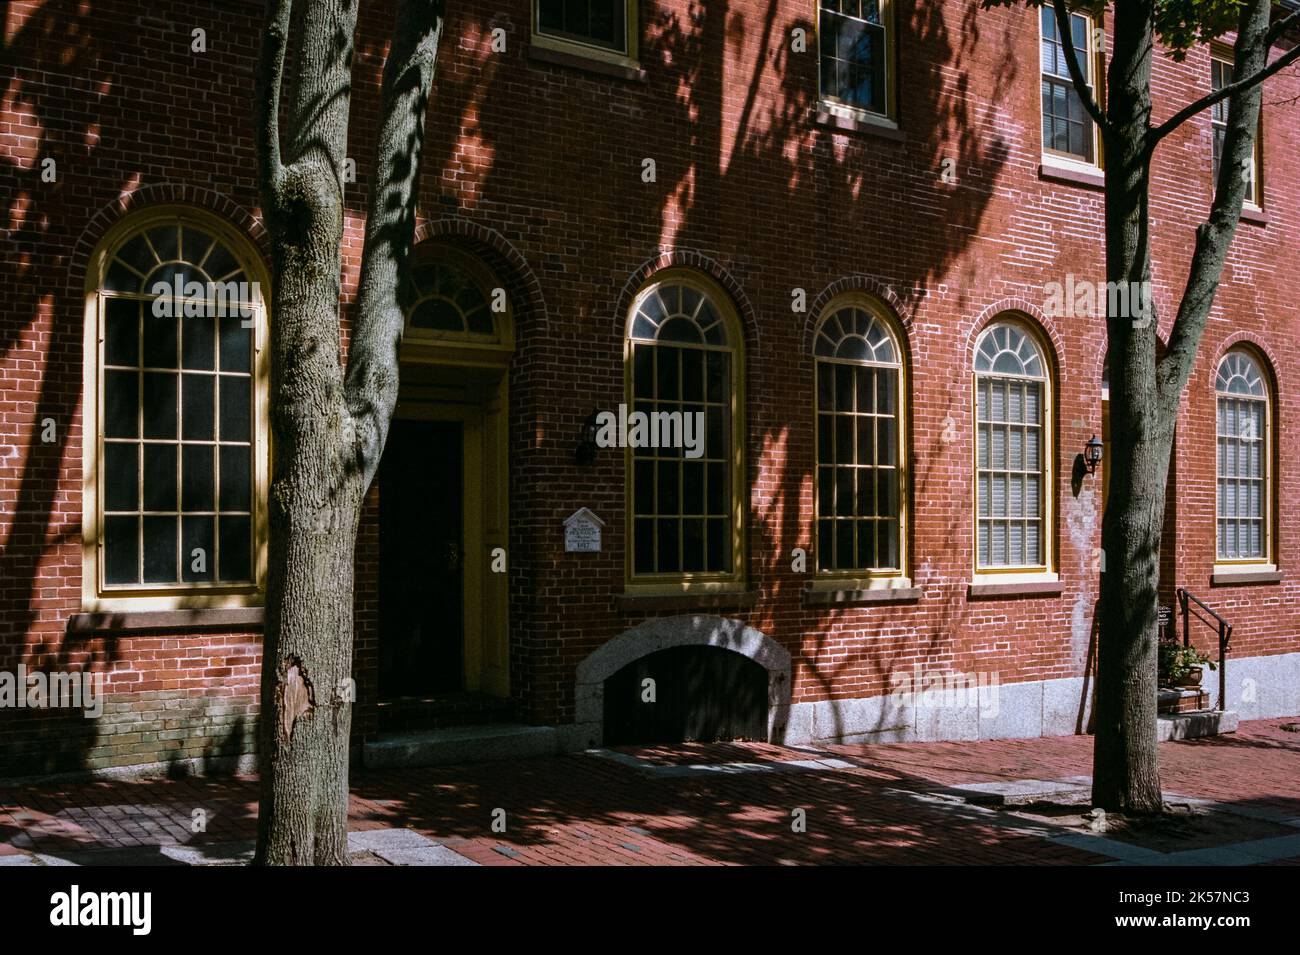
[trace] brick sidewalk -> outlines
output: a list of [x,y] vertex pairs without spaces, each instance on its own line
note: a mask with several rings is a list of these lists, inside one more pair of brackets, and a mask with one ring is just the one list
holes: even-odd
[[[507,762],[355,774],[350,811],[351,831],[407,828],[482,865],[654,865],[871,863],[876,864],[1097,864],[1121,858],[1113,841],[1060,836],[1062,830],[946,799],[944,790],[961,783],[1078,777],[1091,772],[1090,736],[968,743],[836,746],[814,751],[757,744],[658,747]],[[0,862],[65,857],[103,859],[166,862],[164,847],[185,845],[198,850],[247,843],[255,834],[257,783],[250,777],[65,783],[0,788]],[[1161,774],[1167,794],[1215,801],[1247,815],[1274,820],[1277,831],[1297,834],[1273,839],[1264,860],[1285,862],[1290,840],[1300,839],[1300,735],[1281,729],[1290,719],[1247,723],[1233,736],[1161,745]],[[505,832],[493,831],[496,810],[504,810]],[[807,831],[793,831],[797,810],[803,810]],[[201,832],[193,832],[195,816],[206,822]]]

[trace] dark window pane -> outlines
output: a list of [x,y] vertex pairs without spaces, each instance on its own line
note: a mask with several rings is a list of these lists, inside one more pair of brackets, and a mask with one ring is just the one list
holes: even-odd
[[163,511],[175,510],[177,503],[177,445],[145,444],[143,452],[144,468],[143,490],[144,498],[144,510]]
[[251,519],[246,516],[221,516],[219,520],[219,537],[220,559],[219,576],[221,580],[231,582],[242,582],[251,580]]
[[639,518],[634,521],[634,569],[636,573],[653,573],[655,569],[653,557],[654,547],[653,519]]
[[707,465],[708,479],[707,497],[708,501],[708,513],[714,515],[724,515],[728,513],[727,503],[730,499],[730,490],[728,486],[726,464],[712,463]]
[[251,509],[251,491],[252,477],[250,448],[246,446],[227,446],[221,446],[219,453],[220,476],[220,509],[224,511],[247,511]]
[[179,375],[175,373],[157,373],[145,372],[143,376],[143,416],[144,438],[174,439],[177,437],[178,397],[177,392]]
[[114,260],[106,271],[103,287],[106,291],[130,292],[135,293],[141,290],[142,278],[126,267],[122,262]]
[[162,262],[170,261],[179,258],[178,229],[174,226],[163,226],[148,231],[149,239]]
[[215,366],[215,353],[216,319],[205,316],[182,318],[182,367],[189,369],[213,370]]
[[878,560],[875,546],[876,528],[878,522],[872,521],[859,521],[856,527],[857,548],[854,569],[871,569],[881,566]]
[[143,275],[147,275],[158,264],[149,248],[143,235],[136,235],[121,248],[116,257]]
[[683,399],[689,402],[698,402],[704,400],[704,378],[703,365],[704,353],[698,350],[691,349],[682,351],[682,378],[681,383]]
[[163,368],[176,368],[178,360],[178,333],[179,319],[172,317],[154,315],[152,304],[146,303],[143,313],[144,328],[143,343],[143,362],[146,367]]
[[110,371],[104,373],[104,393],[105,407],[104,411],[105,437],[131,438],[139,436],[139,376],[137,372],[117,371]]
[[105,363],[109,365],[124,365],[133,366],[137,364],[139,352],[139,336],[140,302],[122,299],[108,299],[105,304],[105,334],[104,357]]
[[836,521],[835,532],[835,569],[852,569],[854,565],[854,522],[846,520]]
[[215,435],[214,409],[216,378],[211,375],[187,375],[182,375],[182,438],[186,440],[212,440]]
[[182,520],[182,580],[189,582],[216,580],[215,519],[209,516],[185,516]]
[[654,351],[652,346],[637,345],[633,347],[633,393],[636,398],[652,398],[654,385],[653,368]]
[[678,548],[679,544],[679,530],[678,519],[660,519],[656,521],[658,541],[658,571],[663,572],[677,572],[681,570]]
[[729,455],[728,441],[726,425],[727,416],[725,408],[714,406],[708,409],[705,419],[706,434],[704,443],[706,457],[717,459],[726,459]]
[[720,403],[729,401],[730,395],[728,357],[724,352],[709,352],[706,357],[707,401]]
[[654,514],[654,463],[650,461],[636,461],[634,476],[634,510],[637,515]]
[[817,565],[819,570],[825,571],[834,569],[833,560],[833,536],[834,522],[830,520],[819,520],[817,528]]
[[181,509],[185,511],[209,511],[214,509],[214,472],[213,447],[209,445],[184,445],[182,453],[182,492]]
[[818,408],[823,411],[830,411],[834,409],[834,366],[825,362],[817,362],[817,398]]
[[[835,493],[835,515],[840,516],[850,516],[854,513],[855,493],[854,470],[850,468],[840,468],[836,470]],[[864,475],[871,472],[864,471]]]
[[706,479],[706,465],[699,462],[686,461],[682,465],[682,513],[687,514],[704,514],[704,495]]
[[675,514],[680,513],[679,483],[678,470],[680,465],[675,462],[659,462],[658,467],[658,478],[657,497],[658,505],[657,514]]
[[854,407],[853,396],[854,374],[855,369],[851,366],[845,365],[835,365],[836,383],[836,411],[852,411]]
[[247,372],[251,370],[252,336],[252,328],[243,326],[244,319],[238,316],[220,319],[220,350],[221,370],[226,371]]
[[104,447],[103,480],[105,494],[104,507],[105,511],[135,511],[138,507],[139,487],[138,444],[106,442]]
[[250,441],[251,423],[251,378],[241,377],[221,375],[220,380],[220,438],[224,441]]
[[834,499],[834,469],[829,467],[820,467],[818,471],[818,507],[819,515],[828,516],[833,513]]
[[680,400],[679,359],[680,350],[673,348],[658,348],[656,373],[657,387],[657,396],[661,401],[666,399],[675,400]]
[[214,281],[224,279],[239,268],[238,264],[226,247],[218,243],[212,250],[203,264],[204,271],[208,273]]
[[211,236],[191,228],[183,228],[181,254],[183,258],[196,264],[203,262],[213,241]]
[[144,548],[144,565],[143,582],[148,583],[172,583],[177,581],[177,518],[173,517],[146,516],[142,520]]
[[687,572],[698,572],[706,569],[705,538],[705,521],[701,519],[683,519],[682,526],[683,569]]
[[127,584],[139,582],[138,517],[106,517],[104,521],[104,577],[107,584]]

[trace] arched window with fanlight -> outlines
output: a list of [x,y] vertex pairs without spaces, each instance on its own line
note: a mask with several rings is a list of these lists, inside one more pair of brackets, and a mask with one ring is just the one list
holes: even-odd
[[1052,379],[1044,344],[1027,323],[1017,320],[998,320],[983,331],[977,341],[974,359],[976,544],[976,572],[1047,573],[1052,567],[1053,458],[1051,429]]
[[903,351],[893,318],[881,304],[866,296],[853,295],[831,302],[818,326],[813,345],[816,368],[816,471],[815,482],[816,564],[819,575],[859,577],[900,577],[905,573],[907,516],[906,507]]
[[1257,357],[1245,348],[1233,348],[1220,360],[1216,376],[1217,501],[1216,510],[1217,539],[1216,559],[1219,564],[1270,564],[1272,556],[1271,394],[1267,379]]
[[134,609],[239,604],[259,592],[264,560],[267,441],[264,290],[269,282],[247,239],[220,219],[189,207],[169,206],[138,213],[114,228],[95,251],[87,278],[83,540],[84,544],[83,601],[88,607],[110,608],[117,600]]
[[[641,415],[650,440],[629,440],[629,582],[674,590],[699,586],[708,589],[737,584],[743,576],[742,450],[740,416],[741,341],[739,320],[727,296],[713,282],[689,270],[673,269],[661,273],[637,295],[629,314],[626,343],[628,416]],[[672,433],[671,422],[687,420],[703,422],[703,435],[695,434],[696,448],[654,438]]]

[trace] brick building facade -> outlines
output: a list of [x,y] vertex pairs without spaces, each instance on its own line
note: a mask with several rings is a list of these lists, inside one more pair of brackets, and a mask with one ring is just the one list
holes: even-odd
[[[820,739],[946,739],[1072,733],[1087,728],[1104,475],[1079,472],[1075,459],[1104,425],[1104,323],[1048,304],[1053,289],[1103,280],[1103,208],[1094,135],[1053,89],[1051,33],[1028,8],[982,11],[972,2],[829,4],[810,0],[594,3],[609,15],[579,19],[551,0],[451,3],[428,124],[417,269],[395,439],[369,500],[358,548],[356,741],[398,730],[494,719],[555,728],[546,746],[576,747],[718,722],[794,743]],[[225,758],[251,753],[257,700],[265,460],[264,309],[250,300],[252,321],[163,333],[139,304],[153,279],[179,271],[256,280],[266,263],[249,123],[261,3],[28,0],[7,5],[0,128],[6,243],[0,276],[0,669],[104,673],[103,715],[31,707],[0,710],[0,775]],[[1300,345],[1288,265],[1300,232],[1298,79],[1286,73],[1269,82],[1253,206],[1244,212],[1177,428],[1162,560],[1162,603],[1186,587],[1234,624],[1227,705],[1251,718],[1300,713],[1300,612],[1292,559],[1300,528],[1290,507]],[[1154,300],[1166,328],[1212,191],[1216,117],[1202,114],[1163,143],[1153,164]],[[365,3],[356,47],[343,321],[352,305],[389,4]],[[619,407],[702,412],[709,427],[700,458],[579,445],[594,413]],[[1156,57],[1157,120],[1216,82],[1213,49],[1196,49],[1182,64]],[[936,672],[981,675],[977,697],[935,706],[893,695],[907,678]],[[565,520],[584,506],[601,521],[599,551],[566,550]],[[662,684],[659,723],[621,702],[648,675]],[[1080,23],[1087,60],[1098,69],[1105,46]]]

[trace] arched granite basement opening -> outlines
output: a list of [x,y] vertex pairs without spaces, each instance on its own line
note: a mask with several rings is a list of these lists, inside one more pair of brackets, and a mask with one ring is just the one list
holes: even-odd
[[[677,741],[630,738],[650,732],[676,733],[742,729],[746,737],[780,741],[790,712],[791,662],[789,651],[761,632],[734,619],[702,615],[653,618],[615,637],[588,656],[577,668],[575,693],[576,727],[591,747],[616,742]],[[622,695],[632,692],[641,700],[642,678],[656,678],[656,700],[669,703],[655,714],[647,712],[627,718],[625,705],[606,701],[607,689]],[[745,695],[733,705],[719,705],[720,684],[736,687]],[[620,721],[607,739],[606,713]],[[693,667],[702,675],[689,675]]]

